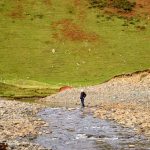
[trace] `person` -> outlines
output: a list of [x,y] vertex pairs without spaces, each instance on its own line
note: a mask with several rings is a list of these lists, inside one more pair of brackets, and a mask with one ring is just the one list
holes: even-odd
[[86,96],[86,94],[82,88],[81,92],[80,97],[82,107],[85,107],[84,102],[84,100]]

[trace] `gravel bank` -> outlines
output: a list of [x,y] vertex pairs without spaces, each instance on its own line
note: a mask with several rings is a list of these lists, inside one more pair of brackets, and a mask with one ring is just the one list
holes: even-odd
[[[131,74],[123,75],[115,77],[107,82],[100,85],[99,85],[88,87],[83,88],[87,94],[86,101],[85,99],[86,106],[90,107],[94,107],[96,115],[96,116],[104,118],[113,119],[120,123],[130,127],[134,127],[138,129],[136,130],[139,132],[145,133],[146,135],[150,135],[150,111],[149,113],[150,105],[150,70],[147,70],[142,72],[138,72]],[[55,103],[56,105],[60,105],[70,107],[74,107],[78,105],[80,105],[80,98],[79,100],[80,92],[81,88],[76,89],[76,88],[68,90],[67,90],[40,100],[45,103]]]
[[150,138],[150,108],[146,107],[146,105],[138,104],[134,102],[116,102],[114,103],[108,102],[104,103],[101,103],[101,107],[99,107],[96,109],[94,108],[93,110],[95,118],[96,117],[98,117],[102,119],[108,119],[113,120],[119,123],[124,126],[129,127],[130,127],[134,128],[137,132],[137,133],[141,134],[145,134],[146,136]]
[[[89,87],[85,87],[83,88],[87,94],[86,101],[86,105],[89,106],[96,106],[100,104],[102,100],[103,101],[117,102],[124,101],[133,101],[142,103],[150,100],[150,70],[139,73],[128,75],[124,75],[116,77],[112,79],[105,83],[98,85]],[[69,104],[74,104],[72,105],[78,104],[76,105],[80,104],[80,100],[79,99],[81,88],[75,88],[73,89],[67,90],[51,96],[41,99],[42,102],[55,103]]]
[[40,105],[35,104],[31,104],[20,102],[12,101],[8,101],[0,99],[0,143],[4,143],[4,142],[8,144],[8,150],[10,149],[21,150],[37,150],[44,149],[38,145],[32,143],[32,140],[39,134],[39,130],[41,126],[45,124],[45,122],[38,118],[37,118],[35,114],[42,108]]

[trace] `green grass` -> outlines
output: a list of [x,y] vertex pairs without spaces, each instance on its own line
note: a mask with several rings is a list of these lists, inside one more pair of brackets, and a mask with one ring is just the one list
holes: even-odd
[[41,87],[43,86],[36,87],[34,86],[30,87],[32,86],[25,87],[21,86],[17,86],[5,83],[0,82],[0,97],[6,97],[14,99],[14,98],[17,99],[28,98],[28,100],[34,97],[41,98],[39,97],[43,97],[56,93],[57,91],[57,89],[51,87],[45,86]]
[[[84,20],[80,20],[77,14],[80,14],[80,10],[75,7],[71,0],[62,1],[60,0],[52,0],[52,6],[48,6],[43,3],[43,0],[35,1],[35,5],[31,5],[32,0],[22,1],[23,5],[24,13],[25,18],[20,19],[8,17],[8,15],[15,7],[17,0],[12,1],[6,0],[1,0],[0,3],[0,59],[0,81],[9,81],[9,85],[16,85],[18,86],[8,88],[8,93],[12,91],[12,95],[20,92],[22,83],[19,83],[19,80],[27,82],[26,86],[30,85],[29,82],[32,81],[36,85],[35,81],[48,84],[53,87],[59,87],[64,85],[81,86],[98,84],[103,82],[116,75],[150,68],[150,23],[146,20],[135,21],[131,24],[127,23],[129,26],[124,26],[125,20],[116,16],[112,17],[107,16],[93,9],[84,8],[86,18]],[[55,32],[51,27],[52,23],[62,19],[70,19],[79,26],[84,29],[85,32],[95,32],[99,37],[99,41],[95,42],[81,41],[71,41],[66,39],[58,40],[54,39],[51,35]],[[7,90],[3,93],[3,83],[1,83],[0,90],[2,94],[0,95],[7,95]],[[137,29],[136,26],[146,26],[146,30],[141,30]],[[25,94],[30,96],[32,93],[29,88]],[[57,50],[53,55],[52,49]],[[36,88],[41,85],[37,84]]]

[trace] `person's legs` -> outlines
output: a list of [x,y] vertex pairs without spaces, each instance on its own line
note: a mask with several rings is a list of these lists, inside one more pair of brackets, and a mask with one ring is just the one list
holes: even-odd
[[85,107],[84,102],[84,98],[81,99],[82,107]]

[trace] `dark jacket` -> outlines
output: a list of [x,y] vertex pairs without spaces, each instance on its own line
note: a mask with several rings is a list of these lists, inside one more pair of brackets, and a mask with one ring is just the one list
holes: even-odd
[[86,93],[85,92],[81,92],[80,97],[80,99],[84,99],[86,97]]

